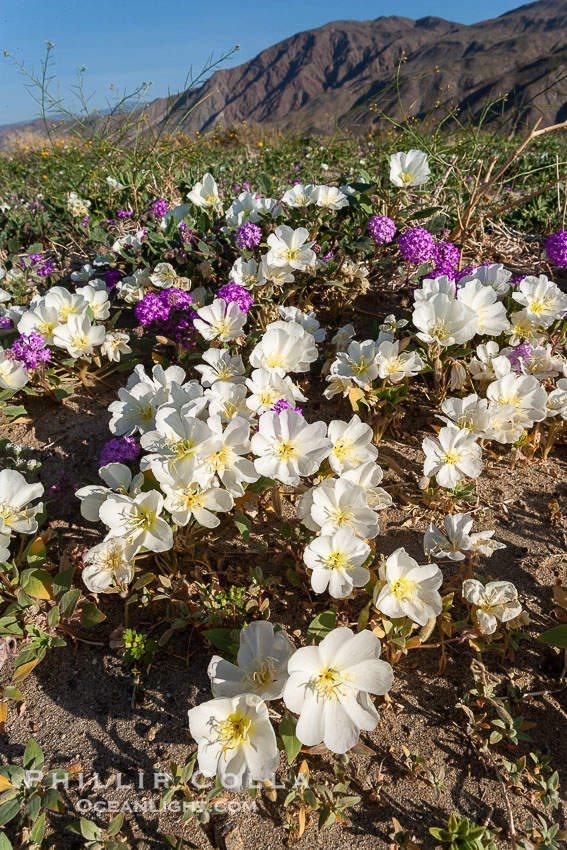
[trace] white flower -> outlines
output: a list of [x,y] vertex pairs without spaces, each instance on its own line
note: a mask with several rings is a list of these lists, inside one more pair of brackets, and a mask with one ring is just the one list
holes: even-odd
[[440,419],[449,425],[454,425],[460,429],[466,429],[476,436],[484,436],[490,427],[490,417],[488,409],[488,400],[479,398],[475,393],[462,398],[448,398],[442,404],[441,408],[445,416],[438,415]]
[[437,342],[443,347],[460,344],[469,340],[474,336],[477,324],[477,317],[473,310],[469,307],[443,293],[439,293],[426,300],[415,302],[412,319],[413,323],[418,329],[417,337],[427,344]]
[[37,531],[38,525],[35,516],[43,511],[43,503],[31,506],[32,501],[42,496],[45,487],[40,483],[29,484],[18,470],[4,469],[0,471],[0,534],[12,531],[24,534],[33,534]]
[[213,386],[205,391],[205,397],[208,401],[209,405],[209,413],[212,417],[218,415],[223,422],[227,422],[236,416],[239,416],[246,419],[250,417],[250,413],[246,403],[247,390],[246,386],[225,381],[216,381]]
[[275,735],[265,702],[254,694],[246,693],[231,698],[219,697],[192,708],[188,711],[190,732],[198,744],[198,763],[200,772],[207,777],[218,776],[223,786],[233,791],[244,791],[255,781],[263,781],[272,778],[280,761]]
[[32,332],[37,332],[44,336],[47,343],[53,342],[53,332],[60,323],[57,309],[55,306],[49,307],[45,304],[45,299],[42,299],[34,308],[24,312],[17,323],[17,329],[20,334],[28,334]]
[[431,522],[424,536],[424,550],[426,554],[436,558],[446,558],[456,561],[464,560],[466,555],[462,554],[471,548],[470,532],[473,524],[473,520],[470,514],[447,514],[444,519],[443,526],[441,530]]
[[217,210],[216,211],[222,214],[222,203],[219,196],[217,184],[211,174],[208,173],[204,175],[203,180],[196,183],[191,191],[188,195],[188,200],[200,207]]
[[92,312],[94,319],[98,321],[103,321],[109,318],[110,314],[110,305],[108,297],[108,292],[104,283],[102,283],[102,287],[95,285],[95,280],[91,284],[77,288],[76,294],[81,295],[87,302]]
[[300,184],[296,184],[285,192],[282,199],[283,203],[292,208],[296,208],[309,206],[315,202],[315,197],[316,187],[311,184],[306,185]]
[[252,438],[251,443],[252,451],[257,457],[254,464],[256,471],[261,475],[276,479],[285,484],[298,485],[301,478],[316,473],[323,459],[328,456],[331,443],[325,436],[326,426],[324,422],[308,424],[300,414],[291,410],[284,410],[280,413],[266,412],[259,418],[259,430]]
[[226,221],[229,226],[235,228],[240,226],[247,222],[256,223],[261,220],[260,212],[267,212],[275,216],[279,214],[280,209],[276,200],[269,198],[258,198],[246,191],[239,194],[238,198],[232,202],[225,214]]
[[29,379],[28,373],[21,363],[6,357],[4,350],[0,349],[0,389],[19,390],[28,383]]
[[511,582],[503,581],[488,582],[484,587],[478,580],[469,579],[463,582],[462,593],[464,599],[473,605],[478,606],[475,616],[482,634],[493,634],[496,630],[498,622],[506,622],[515,618],[521,613],[522,607],[518,600],[518,591]]
[[144,457],[141,463],[141,469],[150,468],[158,480],[162,481],[162,475],[168,476],[173,474],[191,476],[202,459],[218,447],[211,430],[206,423],[193,416],[187,415],[184,406],[180,411],[168,405],[162,405],[155,415],[155,429],[143,433],[140,441],[143,449],[151,453]]
[[556,388],[549,395],[547,401],[547,417],[553,417],[558,415],[567,420],[567,378],[563,378],[557,381]]
[[135,497],[140,492],[144,482],[144,476],[142,472],[134,476],[127,465],[120,463],[109,463],[99,469],[99,475],[107,486],[97,485],[88,485],[79,489],[74,493],[81,502],[81,515],[89,521],[95,522],[99,521],[100,507],[112,492]]
[[513,300],[525,307],[527,318],[542,327],[548,327],[558,319],[563,318],[567,310],[567,297],[556,284],[551,281],[543,274],[538,277],[528,275],[520,282],[518,291],[512,293]]
[[210,305],[197,309],[198,318],[193,321],[194,326],[206,340],[219,339],[222,343],[241,336],[247,319],[246,314],[241,312],[236,302],[227,303],[224,299],[217,298]]
[[288,376],[283,375],[283,370],[275,369],[255,369],[251,374],[250,378],[246,380],[246,385],[251,394],[246,400],[246,404],[249,409],[259,415],[271,409],[275,403],[282,399],[292,404],[297,400],[307,400],[297,389]]
[[70,192],[67,196],[67,208],[73,217],[84,217],[88,216],[91,203],[89,200],[81,199],[76,192]]
[[424,476],[435,476],[439,486],[446,488],[454,488],[458,482],[465,477],[476,478],[482,473],[482,450],[475,440],[466,429],[459,429],[452,426],[442,427],[436,440],[427,437],[423,441],[423,450],[426,456],[424,463]]
[[379,326],[380,331],[395,336],[398,330],[408,326],[408,319],[396,319],[395,314],[389,314]]
[[348,206],[348,199],[346,195],[341,192],[338,188],[325,185],[319,185],[314,188],[313,195],[316,205],[325,209],[336,211]]
[[201,488],[192,478],[192,474],[182,471],[179,476],[174,468],[172,475],[160,477],[160,485],[166,497],[165,502],[165,508],[171,515],[173,522],[179,526],[186,526],[193,516],[202,527],[215,528],[221,522],[215,514],[219,512],[226,512],[231,510],[234,504],[233,497],[225,490],[216,486]]
[[149,277],[153,285],[159,288],[166,289],[173,287],[175,285],[177,278],[177,273],[170,263],[163,262],[156,265]]
[[280,699],[288,675],[287,666],[289,659],[295,650],[294,645],[283,630],[275,632],[272,624],[265,621],[255,621],[244,627],[240,632],[240,644],[237,656],[237,665],[233,664],[218,656],[213,656],[207,671],[211,681],[211,690],[215,697],[234,697],[242,693],[252,693],[266,700]]
[[478,345],[476,349],[476,357],[471,358],[469,365],[469,371],[473,379],[479,381],[487,381],[502,377],[511,371],[511,362],[504,356],[500,355],[500,350],[498,344],[494,341],[490,341],[486,343]]
[[492,288],[500,299],[506,296],[510,288],[509,280],[512,274],[504,268],[502,264],[487,264],[476,268],[471,274],[461,277],[458,284],[459,287],[465,286],[470,280],[478,280],[484,285]]
[[374,340],[367,340],[361,343],[354,341],[349,344],[346,352],[337,352],[336,359],[331,366],[331,374],[332,378],[346,379],[362,387],[370,385],[378,374],[378,367],[376,363],[377,346]]
[[549,343],[545,346],[537,346],[532,349],[529,356],[525,358],[519,358],[520,367],[523,374],[530,374],[536,377],[541,381],[551,377],[556,377],[564,373],[566,362],[563,356],[553,352],[553,345]]
[[137,550],[143,547],[154,552],[161,552],[171,549],[173,545],[173,536],[172,529],[166,521],[160,517],[164,506],[162,494],[155,490],[151,490],[139,494],[133,498],[125,495],[111,493],[100,508],[100,519],[109,529],[106,540],[122,536],[133,549]]
[[494,552],[501,549],[506,548],[506,545],[492,539],[495,532],[494,530],[485,530],[483,531],[474,533],[470,535],[470,551],[473,553],[477,553],[490,558]]
[[388,557],[385,564],[380,569],[380,575],[383,585],[377,584],[374,593],[374,603],[377,609],[391,618],[408,617],[421,626],[425,626],[430,619],[438,616],[442,610],[442,600],[438,590],[443,580],[441,571],[436,564],[419,565],[403,548],[399,548]]
[[351,378],[333,374],[326,376],[326,381],[330,384],[325,390],[323,394],[327,399],[331,399],[336,395],[341,394],[343,398],[349,394],[350,390],[354,388],[354,384],[351,379]]
[[275,232],[270,234],[267,239],[270,250],[267,256],[267,261],[270,265],[279,266],[287,266],[293,269],[304,270],[313,264],[316,259],[316,254],[312,249],[313,241],[308,242],[309,234],[308,229],[301,227],[294,230],[286,225],[281,225],[276,228]]
[[379,639],[367,629],[355,635],[349,628],[336,628],[326,635],[318,646],[303,647],[296,651],[288,663],[289,678],[284,688],[283,699],[288,709],[299,715],[295,734],[306,747],[323,743],[334,753],[345,753],[356,745],[360,730],[371,731],[376,727],[380,718],[368,694],[386,694],[393,684],[393,671],[389,664],[379,659],[381,648]]
[[114,178],[110,176],[107,176],[106,179],[107,184],[116,190],[122,190],[126,187],[123,184]]
[[367,423],[362,423],[359,416],[355,414],[348,423],[341,420],[333,420],[328,426],[328,436],[332,444],[332,448],[329,458],[329,463],[333,471],[339,475],[366,462],[375,460],[378,454],[378,449],[372,444],[373,436],[372,428]]
[[478,280],[471,280],[458,290],[457,297],[458,301],[473,310],[476,316],[476,325],[474,332],[481,335],[497,336],[502,332],[508,330],[510,326],[504,305],[498,301],[497,294],[490,286],[486,286]]
[[363,488],[365,492],[367,504],[374,511],[379,511],[391,506],[393,502],[392,498],[387,491],[378,486],[382,480],[383,476],[383,472],[380,466],[371,460],[343,473],[341,477]]
[[430,172],[427,154],[419,150],[411,150],[408,152],[398,152],[390,156],[390,180],[394,186],[399,187],[419,186],[424,184],[430,180]]
[[86,299],[79,293],[72,293],[63,287],[55,286],[48,291],[43,300],[44,305],[47,309],[56,308],[59,322],[63,324],[67,322],[70,316],[82,316],[86,311],[89,305]]
[[327,590],[333,598],[345,598],[351,594],[354,587],[363,587],[370,580],[370,572],[361,565],[366,561],[371,550],[369,545],[354,535],[349,528],[341,528],[331,535],[322,535],[316,538],[306,547],[303,557],[306,566],[313,571],[311,577],[311,585],[314,591],[319,594]]
[[307,505],[311,499],[310,516],[305,516],[302,520],[307,527],[313,530],[319,530],[324,536],[333,534],[342,528],[348,528],[357,536],[368,539],[376,537],[379,532],[378,518],[374,510],[368,507],[365,490],[360,486],[345,478],[326,479],[311,491],[307,500]]
[[214,444],[214,449],[202,458],[196,472],[196,478],[203,488],[210,486],[218,479],[231,495],[237,498],[245,493],[241,482],[252,483],[258,480],[259,476],[251,460],[243,456],[250,452],[250,427],[249,422],[238,416],[234,418],[223,428],[220,417],[213,416],[208,419],[207,424],[213,434]]
[[53,335],[54,344],[67,350],[72,358],[77,358],[93,354],[93,348],[104,343],[106,332],[103,325],[92,325],[88,315],[70,315],[67,323],[56,328]]
[[87,263],[82,266],[80,270],[71,273],[71,280],[77,283],[86,283],[92,278],[96,276],[97,272],[95,268],[89,263]]
[[268,262],[268,254],[261,256],[261,261],[260,268],[258,272],[259,278],[265,283],[268,281],[277,286],[282,286],[286,283],[291,283],[295,281],[295,278],[290,267],[288,266],[275,265]]
[[129,276],[124,278],[116,284],[116,290],[118,293],[119,297],[127,303],[134,304],[143,299],[145,295],[145,288],[136,277],[135,274],[133,276]]
[[107,357],[110,361],[119,362],[122,354],[128,354],[133,351],[128,344],[130,340],[129,334],[116,331],[112,333],[106,333],[103,344],[101,346],[101,354]]
[[514,418],[517,425],[523,428],[531,427],[536,422],[542,421],[546,416],[547,393],[545,389],[533,375],[517,375],[510,373],[489,385],[486,392],[487,398],[499,406],[510,405],[514,408],[515,412]]
[[338,329],[338,330],[330,341],[339,350],[344,350],[347,348],[356,332],[352,324],[350,323]]
[[133,576],[133,570],[132,559],[136,550],[122,538],[115,538],[106,540],[90,549],[84,556],[83,560],[87,565],[83,570],[81,577],[87,588],[94,593],[102,593],[114,584],[129,584]]
[[6,563],[10,556],[10,552],[9,548],[10,542],[10,537],[6,534],[0,533],[0,564]]
[[399,351],[400,341],[391,342],[389,341],[384,341],[379,346],[375,361],[378,371],[378,376],[382,379],[388,379],[393,383],[397,383],[407,378],[412,377],[418,373],[423,369],[423,363],[417,352]]
[[195,366],[195,370],[201,374],[201,382],[204,387],[209,387],[218,381],[225,381],[240,384],[245,381],[245,370],[241,355],[232,356],[228,349],[217,349],[211,348],[202,355],[205,365],[202,364]]
[[121,387],[118,391],[118,399],[111,403],[108,409],[112,414],[112,418],[109,424],[110,431],[115,435],[131,436],[137,432],[143,433],[153,430],[155,426],[155,418],[158,408],[168,400],[168,390],[163,387],[157,390],[150,384],[140,382],[128,388]]
[[249,359],[250,364],[253,368],[278,369],[284,372],[304,372],[309,370],[311,363],[317,360],[318,354],[313,336],[297,323],[291,322],[278,321],[273,323],[256,345],[250,354]]
[[295,307],[287,307],[279,306],[278,311],[283,321],[288,322],[294,322],[300,325],[309,333],[313,336],[315,342],[320,343],[326,338],[326,331],[322,329],[314,311],[303,312]]
[[228,276],[230,280],[246,289],[250,289],[256,286],[261,286],[265,285],[267,281],[262,269],[264,268],[261,263],[259,266],[255,259],[246,260],[244,257],[239,257],[232,266]]
[[509,339],[510,345],[515,346],[525,340],[535,345],[545,344],[547,340],[542,324],[536,316],[528,311],[526,307],[510,315],[510,320],[512,328]]

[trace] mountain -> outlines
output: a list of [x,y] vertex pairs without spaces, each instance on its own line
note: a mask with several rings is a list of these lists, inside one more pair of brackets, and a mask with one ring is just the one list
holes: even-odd
[[567,80],[560,79],[567,74],[567,0],[542,0],[523,6],[494,19],[468,26],[429,16],[416,21],[402,17],[380,17],[368,22],[340,21],[300,33],[261,52],[255,58],[235,68],[217,71],[191,98],[181,97],[177,102],[153,101],[154,114],[172,112],[172,119],[182,115],[190,103],[206,98],[182,125],[189,131],[209,131],[219,126],[230,126],[243,122],[305,132],[332,131],[337,123],[354,131],[367,128],[379,120],[379,111],[369,108],[374,105],[390,117],[401,117],[395,80],[399,66],[399,89],[408,114],[422,117],[436,107],[442,111],[457,106],[462,113],[478,114],[484,105],[508,93],[506,110],[514,110],[517,124],[541,115],[547,125],[567,118]]
[[[149,122],[158,126],[168,119],[176,130],[180,126],[187,132],[206,132],[244,122],[306,133],[335,131],[337,125],[356,134],[379,122],[381,112],[394,119],[402,118],[400,96],[405,113],[422,118],[433,110],[444,116],[450,109],[458,109],[460,119],[477,118],[487,104],[507,96],[500,109],[510,116],[515,127],[542,115],[544,126],[567,119],[567,0],[542,0],[523,6],[494,19],[467,26],[432,17],[415,20],[399,16],[381,17],[371,21],[339,21],[297,34],[259,53],[255,58],[236,67],[215,72],[202,86],[180,97],[154,100],[145,108]],[[187,108],[196,103],[194,110],[184,119]]]

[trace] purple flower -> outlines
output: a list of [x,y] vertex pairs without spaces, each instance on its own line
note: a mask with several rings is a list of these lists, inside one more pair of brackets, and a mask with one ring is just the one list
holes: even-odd
[[42,277],[47,277],[53,270],[55,265],[53,260],[44,260],[41,254],[30,254],[28,255],[24,255],[20,262],[20,266],[24,271],[26,268],[33,269],[35,274]]
[[162,293],[158,294],[151,292],[144,296],[136,305],[134,311],[137,318],[142,325],[148,325],[153,322],[158,321],[164,321],[168,319],[171,307],[167,300],[163,300]]
[[423,263],[429,261],[432,257],[434,249],[434,241],[433,237],[428,231],[423,228],[413,228],[406,231],[398,238],[397,242],[400,252],[405,260],[413,264]]
[[88,222],[90,221],[90,216],[87,216],[82,220],[81,225],[84,229],[85,228],[88,226]]
[[518,374],[522,373],[521,365],[523,361],[529,359],[532,353],[532,345],[528,342],[524,342],[516,347],[506,355],[512,366],[512,370]]
[[458,265],[460,258],[460,251],[453,243],[440,241],[434,246],[433,255],[433,260],[437,268],[441,270],[439,274],[448,274],[454,270]]
[[99,458],[99,466],[103,466],[113,462],[123,462],[134,461],[138,456],[141,450],[139,445],[133,437],[120,437],[118,438],[113,438],[104,445]]
[[554,265],[561,268],[567,267],[567,231],[561,230],[549,236],[544,245],[544,249],[548,260]]
[[4,330],[9,329],[12,327],[12,321],[9,316],[0,316],[0,330]]
[[163,218],[166,214],[168,210],[167,203],[163,198],[159,198],[153,203],[151,208],[154,215],[156,219]]
[[235,283],[230,283],[219,289],[217,296],[218,298],[223,299],[227,303],[236,302],[241,312],[247,313],[253,304],[254,300],[247,291],[247,290]]
[[108,289],[112,291],[121,278],[121,272],[117,269],[108,269],[105,274],[105,283]]
[[133,216],[134,215],[133,211],[121,210],[116,210],[116,215],[118,219],[125,219]]
[[473,266],[467,266],[458,271],[454,273],[454,279],[457,284],[463,277],[470,275],[475,271],[477,267]]
[[392,219],[383,215],[378,216],[374,216],[368,221],[367,230],[377,245],[389,244],[393,241],[396,231],[396,225]]
[[240,249],[248,248],[252,248],[260,244],[262,234],[261,233],[261,229],[258,225],[248,222],[247,223],[239,227],[236,234],[235,241],[237,245]]
[[45,337],[41,334],[32,331],[29,335],[23,334],[14,341],[11,350],[11,358],[21,363],[28,370],[39,368],[40,363],[45,363],[51,361],[51,351],[45,344]]
[[281,398],[270,408],[270,410],[279,414],[284,410],[293,410],[303,415],[301,407],[295,407],[289,402],[285,399]]

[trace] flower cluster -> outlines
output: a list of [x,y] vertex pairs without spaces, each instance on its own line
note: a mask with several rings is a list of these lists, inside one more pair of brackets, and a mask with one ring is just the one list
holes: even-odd
[[374,216],[368,221],[367,229],[375,243],[378,245],[390,244],[393,240],[397,229],[394,220],[384,215],[379,216]]

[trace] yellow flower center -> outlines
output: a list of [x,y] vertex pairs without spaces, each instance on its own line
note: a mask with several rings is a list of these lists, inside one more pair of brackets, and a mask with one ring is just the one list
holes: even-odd
[[274,452],[276,456],[282,460],[287,461],[295,457],[297,453],[296,448],[292,444],[284,442],[280,442],[275,448]]
[[238,711],[228,716],[226,720],[221,721],[216,724],[216,728],[218,735],[218,739],[223,745],[223,751],[235,748],[240,746],[248,741],[252,728],[252,718]]
[[266,361],[265,361],[267,368],[283,367],[284,363],[283,355],[279,353],[272,353],[266,357]]
[[412,600],[414,596],[416,587],[418,582],[403,578],[399,578],[393,582],[390,589],[392,594],[398,599],[407,599]]
[[414,171],[409,171],[407,172],[401,172],[400,177],[401,181],[405,184],[411,183],[414,179],[415,175]]
[[463,455],[462,451],[449,450],[441,456],[441,460],[447,465],[454,466],[462,459]]

